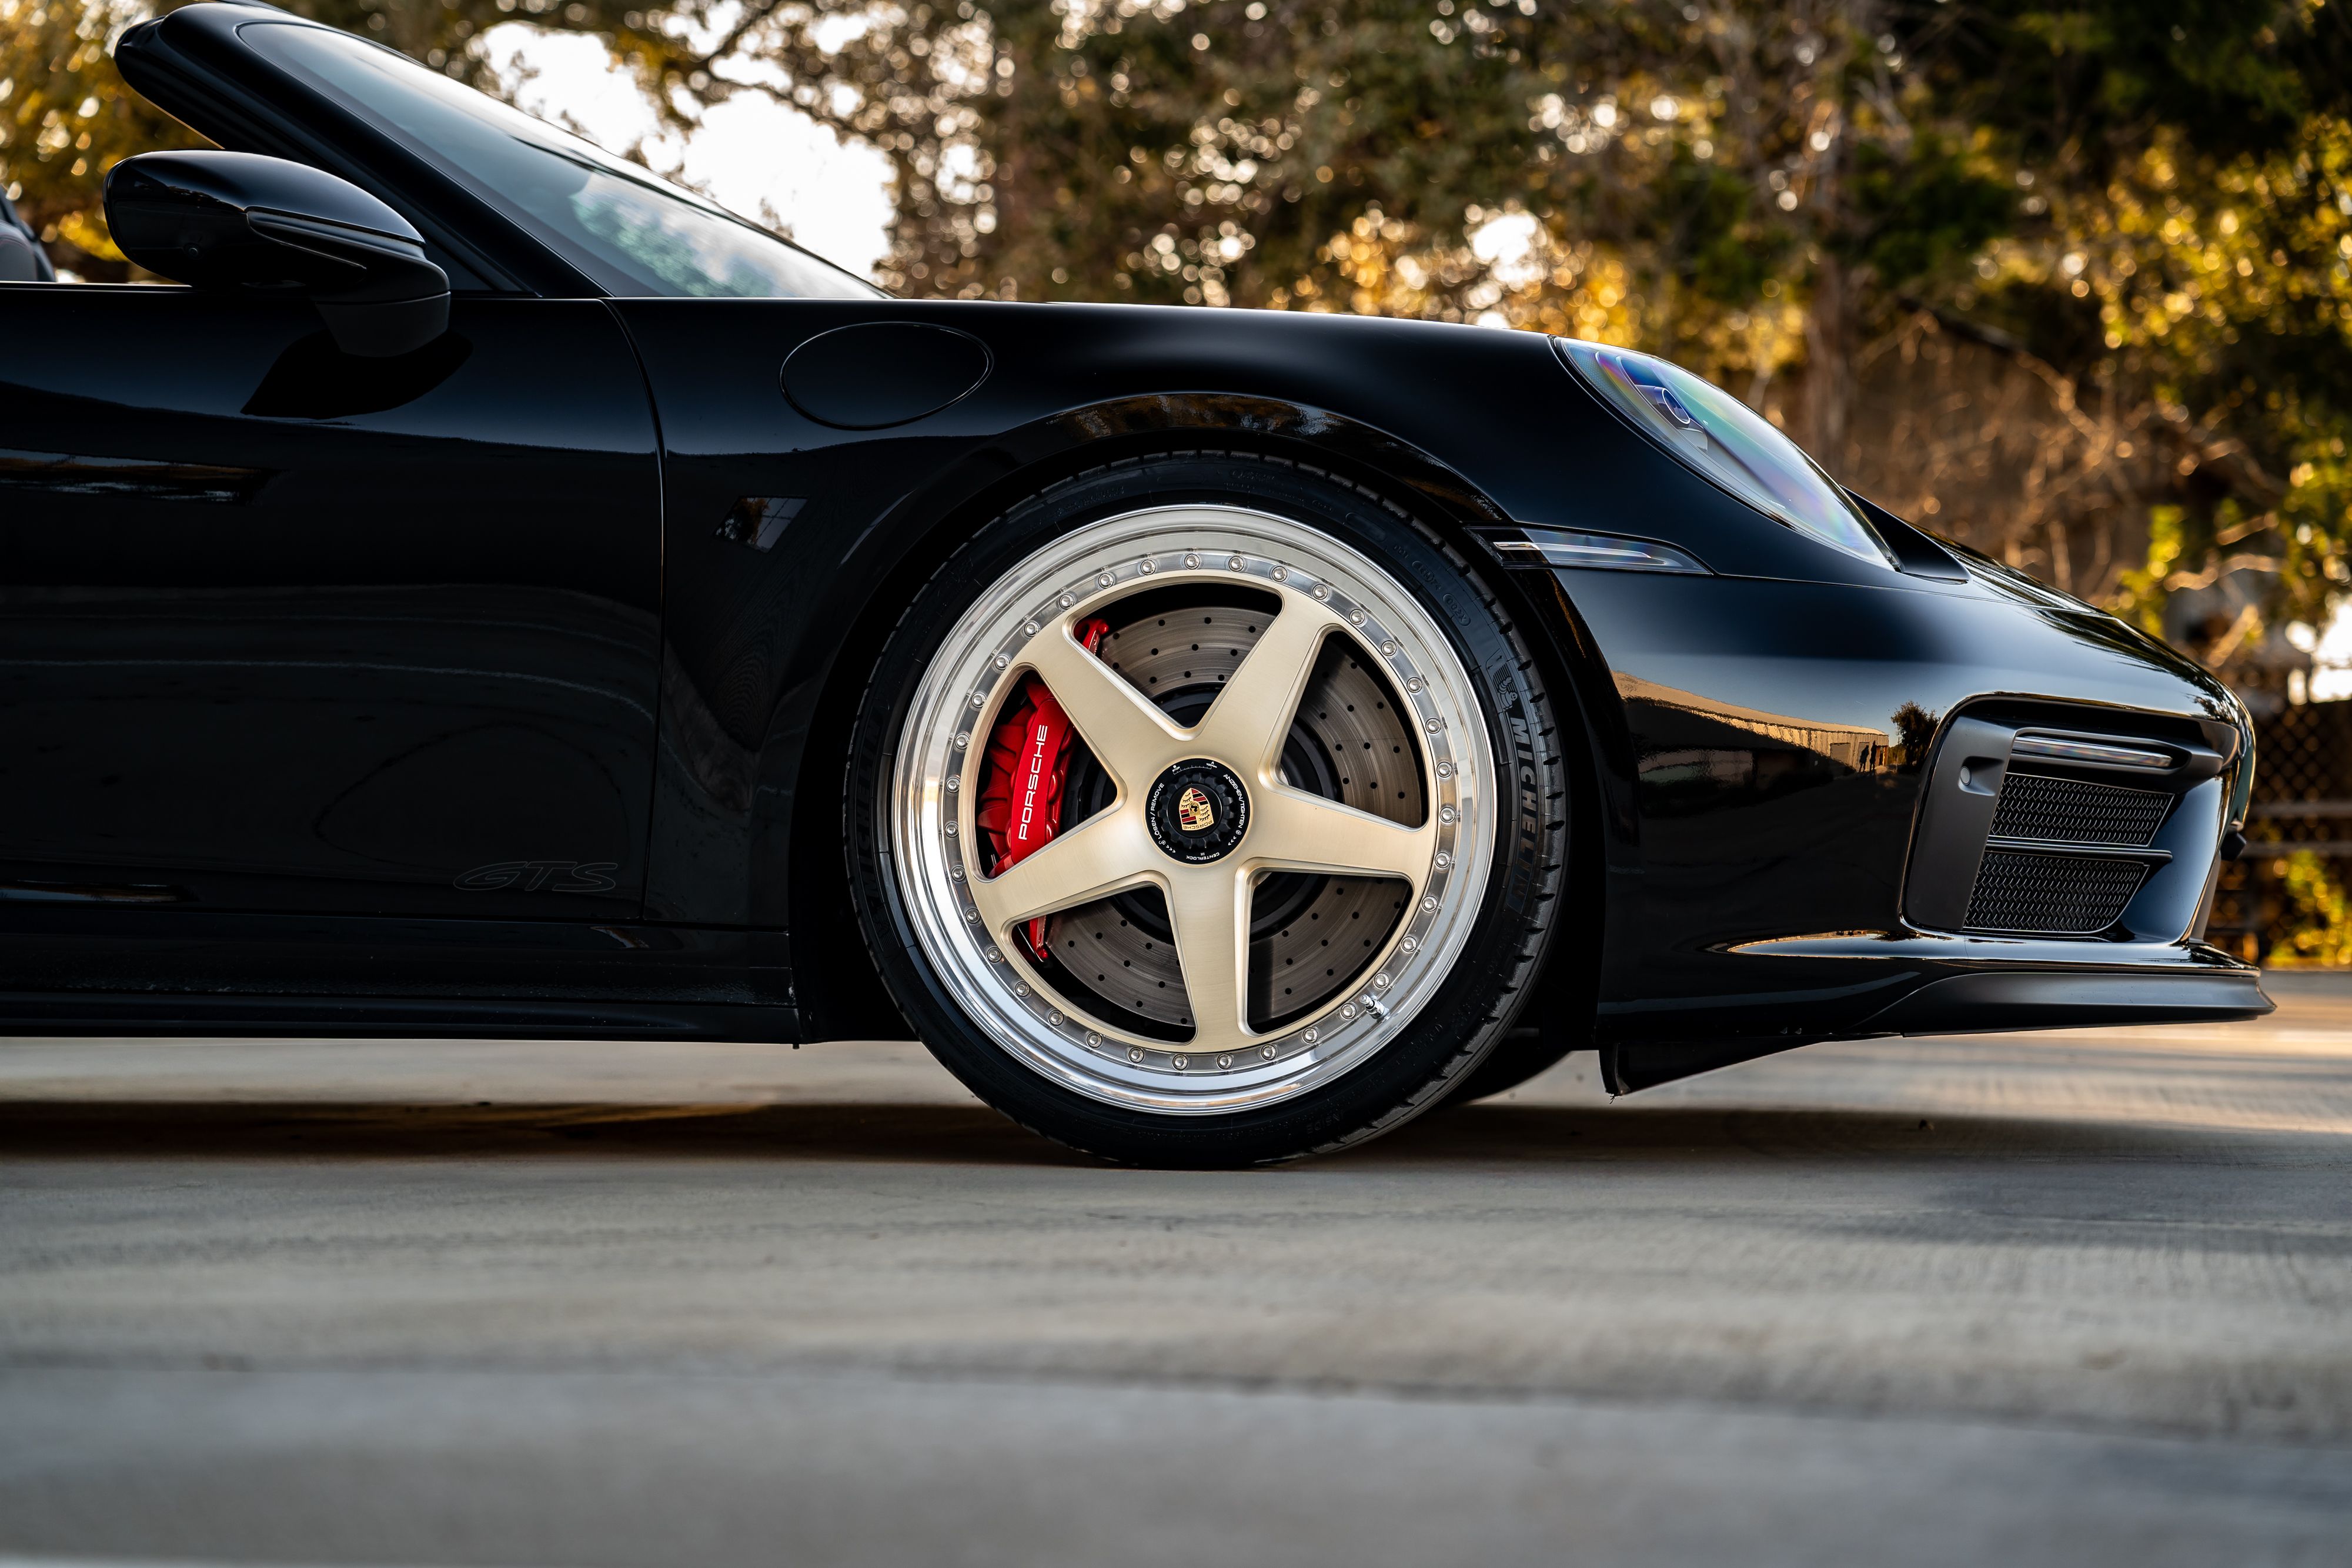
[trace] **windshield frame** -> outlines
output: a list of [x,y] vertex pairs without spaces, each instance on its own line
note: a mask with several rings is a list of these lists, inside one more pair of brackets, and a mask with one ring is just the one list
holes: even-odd
[[892,298],[877,286],[703,195],[685,189],[572,133],[450,78],[446,85],[454,93],[478,96],[488,110],[469,103],[442,101],[435,82],[418,82],[415,91],[436,112],[472,116],[487,131],[509,135],[520,145],[582,168],[593,179],[620,182],[639,194],[706,223],[722,223],[761,246],[780,247],[803,267],[813,269],[830,288],[761,295],[674,288],[581,243],[468,169],[464,163],[310,65],[299,51],[280,48],[256,29],[286,28],[329,35],[363,68],[371,62],[358,51],[375,51],[391,68],[385,73],[397,84],[403,71],[438,76],[431,68],[373,39],[291,16],[265,16],[238,20],[234,30],[240,44],[274,72],[283,73],[486,207],[609,298]]

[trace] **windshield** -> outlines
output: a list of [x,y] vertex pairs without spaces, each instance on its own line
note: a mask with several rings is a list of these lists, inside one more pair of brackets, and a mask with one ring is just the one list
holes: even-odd
[[611,294],[625,296],[871,298],[880,290],[638,167],[401,56],[348,34],[300,24],[257,23],[239,28],[239,37],[272,62],[295,69],[410,142],[449,174],[521,222]]

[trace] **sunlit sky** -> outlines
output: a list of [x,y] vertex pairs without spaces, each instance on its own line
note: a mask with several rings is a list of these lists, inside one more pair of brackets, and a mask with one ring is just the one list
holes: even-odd
[[516,22],[493,28],[483,38],[487,57],[529,112],[571,126],[610,151],[623,153],[640,143],[655,169],[695,185],[736,212],[791,233],[801,245],[863,277],[885,254],[888,210],[886,162],[878,152],[861,144],[845,145],[803,113],[760,92],[744,92],[710,110],[689,138],[657,133],[656,117],[631,76],[614,67],[604,44],[594,37],[550,32]]
[[2309,695],[2313,701],[2352,697],[2352,603],[2339,608],[2320,637],[2314,652],[2319,664],[2311,676]]

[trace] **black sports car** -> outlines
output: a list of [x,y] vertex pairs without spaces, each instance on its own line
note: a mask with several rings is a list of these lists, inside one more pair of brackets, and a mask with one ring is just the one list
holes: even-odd
[[2198,940],[2252,779],[2247,716],[2210,675],[2135,630],[1851,497],[1736,399],[1653,357],[1528,334],[1327,315],[894,299],[694,196],[365,40],[257,5],[209,3],[132,28],[116,56],[137,89],[227,151],[142,154],[110,173],[109,220],[127,255],[190,287],[0,286],[2,1030],[27,1033],[661,1036],[777,1040],[918,1033],[975,1092],[1033,1128],[1113,1159],[1224,1166],[1337,1148],[1594,1047],[1618,1092],[1822,1039],[2252,1016],[2268,1010],[2254,972]]

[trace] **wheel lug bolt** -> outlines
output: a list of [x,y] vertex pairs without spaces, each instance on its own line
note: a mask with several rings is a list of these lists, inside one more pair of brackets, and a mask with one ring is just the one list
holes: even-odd
[[1286,567],[1277,565],[1272,569],[1271,575],[1276,581],[1286,581],[1288,574]]
[[1450,764],[1440,761],[1435,769],[1436,775],[1441,779],[1447,779],[1453,777],[1453,769]]
[[1217,1059],[1217,1065],[1222,1069],[1229,1069],[1233,1066],[1234,1059],[1230,1054],[1221,1054]]
[[1076,603],[1075,595],[1065,593],[1059,597],[1058,602],[1063,609],[1071,607]]
[[1176,1055],[1171,1058],[1171,1065],[1181,1070],[1189,1065],[1189,1058],[1182,1055]]
[[1057,1009],[1049,1011],[1049,1022],[1058,1025],[1064,1021],[1064,1016]]
[[1408,692],[1418,693],[1423,688],[1423,683],[1421,677],[1413,676],[1407,679],[1406,685]]
[[1261,1049],[1261,1054],[1264,1059],[1270,1061],[1275,1059],[1276,1055],[1276,1048],[1271,1044]]
[[1023,623],[1023,632],[1024,636],[1034,636],[1039,629],[1038,623],[1033,621]]
[[1422,908],[1426,912],[1433,912],[1438,908],[1438,900],[1433,896],[1425,896],[1422,902]]
[[1148,558],[1139,563],[1138,569],[1140,573],[1148,575],[1155,572],[1157,569],[1156,562]]
[[1450,867],[1453,859],[1449,853],[1441,852],[1434,858],[1434,865],[1441,870]]
[[1386,655],[1394,655],[1398,651],[1398,644],[1393,639],[1385,641],[1381,644],[1380,651]]
[[1455,819],[1455,809],[1450,806],[1441,807],[1439,816],[1442,823],[1452,823]]
[[1090,1046],[1099,1046],[1102,1042],[1102,1038],[1097,1031],[1088,1030],[1086,1036],[1087,1043]]
[[1326,586],[1318,585],[1313,591],[1314,596],[1318,600],[1327,601],[1331,598],[1331,591]]
[[1310,1044],[1319,1040],[1319,1029],[1309,1029],[1304,1032],[1303,1039]]
[[1418,950],[1419,944],[1416,938],[1408,936],[1401,944],[1402,950],[1407,954],[1411,954]]
[[1361,626],[1366,622],[1367,617],[1364,612],[1359,610],[1350,612],[1349,618],[1352,625]]
[[1001,951],[992,946],[986,952],[985,956],[986,961],[992,965],[1001,964],[1003,960]]
[[1030,995],[1030,988],[1024,983],[1019,983],[1014,988],[1016,995],[1025,997]]
[[1340,1013],[1343,1019],[1351,1019],[1357,1015],[1357,1009],[1354,1003],[1350,1002],[1342,1006]]
[[1378,988],[1387,988],[1391,983],[1391,977],[1383,972],[1375,976],[1374,985]]
[[970,742],[970,736],[968,732],[959,732],[954,739],[954,744],[957,748],[961,749],[968,748]]
[[1239,555],[1234,555],[1229,559],[1227,564],[1230,570],[1238,571],[1244,570],[1245,565],[1244,558]]
[[1140,1063],[1144,1059],[1145,1054],[1142,1050],[1131,1047],[1128,1052],[1129,1061],[1135,1063]]
[[1183,563],[1186,568],[1196,568],[1200,566],[1202,558],[1196,552],[1187,552],[1183,558]]
[[1105,572],[1098,575],[1096,580],[1098,586],[1107,588],[1113,585],[1115,579],[1112,573]]

